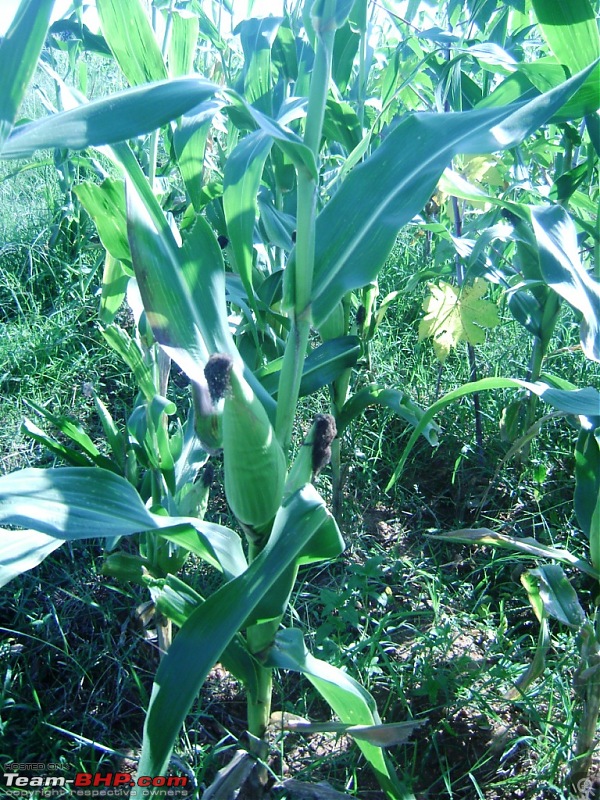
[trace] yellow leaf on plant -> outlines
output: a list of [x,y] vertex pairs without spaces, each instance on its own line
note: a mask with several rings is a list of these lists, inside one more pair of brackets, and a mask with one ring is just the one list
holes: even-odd
[[472,285],[465,285],[460,289],[442,281],[437,284],[429,284],[431,293],[423,302],[423,309],[426,313],[419,326],[419,340],[431,337],[436,356],[443,364],[452,349],[462,341],[474,344],[485,342],[485,328],[492,328],[499,324],[499,317],[496,305],[491,301],[482,299],[487,290],[487,282],[481,278],[476,278]]

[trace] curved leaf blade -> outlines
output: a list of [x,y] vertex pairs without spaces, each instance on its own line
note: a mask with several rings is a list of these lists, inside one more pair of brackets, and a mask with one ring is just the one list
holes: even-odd
[[[583,82],[589,73],[588,69],[554,89],[528,102],[509,106],[449,114],[411,114],[404,118],[369,159],[354,169],[318,216],[316,223],[315,267],[312,297],[313,322],[318,328],[346,292],[365,285],[375,278],[388,255],[402,226],[424,207],[444,170],[454,155],[492,152],[515,146],[551,117]],[[285,275],[286,297],[288,303],[293,297],[293,264],[289,265]]]
[[[267,663],[271,666],[295,671],[304,674],[330,706],[343,724],[368,728],[382,725],[373,696],[344,671],[312,656],[306,648],[301,631],[297,629],[285,629],[277,633],[273,646],[269,650]],[[370,738],[362,738],[358,736],[357,744],[374,771],[381,786],[391,798],[412,798],[400,784],[380,745],[374,744]]]
[[[336,420],[338,435],[368,407],[374,405],[387,408],[403,419],[411,426],[417,426],[425,413],[408,395],[400,390],[382,387],[377,384],[373,383],[353,395],[344,405]],[[422,434],[429,443],[434,446],[438,444],[440,427],[432,420],[423,429]]]
[[580,261],[576,228],[571,218],[561,206],[531,206],[531,216],[533,228],[539,250],[539,262],[544,281],[573,307],[581,312],[580,338],[584,353],[591,360],[600,361],[600,283],[588,274]]
[[[312,539],[321,530],[323,502],[312,486],[308,485],[296,493],[282,506],[277,515],[272,535],[264,549],[243,573],[220,588],[192,613],[181,629],[159,667],[155,680],[145,725],[143,750],[138,769],[140,775],[162,775],[168,766],[171,751],[180,728],[209,671],[239,630],[243,628],[261,602],[310,545]],[[131,798],[139,797],[136,787],[132,787]],[[306,503],[312,510],[306,513]]]
[[257,196],[265,163],[274,141],[261,130],[257,130],[242,139],[234,149],[228,158],[224,169],[223,192],[223,207],[227,224],[227,229],[233,252],[236,266],[251,304],[254,300],[252,281],[253,251],[253,236],[257,211]]
[[41,148],[67,148],[77,150],[92,146],[114,144],[153,131],[184,113],[215,94],[219,87],[209,81],[195,77],[186,77],[129,89],[57,114],[49,116],[15,129],[5,144],[2,154],[3,158],[24,158]]
[[47,32],[51,13],[55,0],[22,0],[15,17],[0,45],[0,73],[2,77],[0,84],[0,152],[2,152],[4,144],[10,133],[20,104],[35,70]]
[[0,588],[19,575],[35,567],[51,553],[63,544],[64,540],[33,530],[11,530],[0,528]]
[[126,4],[119,0],[97,0],[96,4],[102,31],[115,59],[131,86],[163,80],[168,77],[166,67],[151,24],[141,0],[128,0]]

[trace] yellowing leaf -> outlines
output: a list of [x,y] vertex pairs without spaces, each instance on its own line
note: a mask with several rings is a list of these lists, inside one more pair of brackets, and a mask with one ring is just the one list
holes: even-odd
[[498,310],[492,301],[481,299],[488,289],[485,279],[477,278],[472,285],[465,285],[460,289],[442,281],[437,284],[429,284],[431,293],[423,302],[423,309],[426,313],[419,326],[419,341],[432,336],[434,349],[438,359],[443,363],[453,347],[457,346],[459,342],[466,341],[473,345],[485,341],[485,328],[492,328],[499,324]]

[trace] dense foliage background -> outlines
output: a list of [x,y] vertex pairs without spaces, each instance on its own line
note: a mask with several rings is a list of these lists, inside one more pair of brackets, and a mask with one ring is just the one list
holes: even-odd
[[[600,693],[597,605],[600,556],[598,165],[600,146],[597,2],[536,0],[417,2],[284,2],[279,17],[218,0],[96,2],[99,21],[79,2],[57,19],[50,2],[24,1],[0,48],[5,85],[0,88],[0,400],[3,424],[0,433],[1,603],[0,760],[56,763],[64,773],[134,771],[138,765],[178,769],[211,797],[234,797],[214,778],[239,748],[251,752],[238,796],[402,798],[593,798],[600,790],[600,762],[594,752]],[[214,351],[229,354],[232,385],[224,398],[209,394],[203,368]],[[203,658],[194,637],[224,642],[199,694],[185,683]],[[190,694],[171,760],[164,705]],[[338,669],[342,698],[325,688],[327,663]],[[156,700],[155,672],[160,665],[168,700]],[[289,632],[302,633],[314,663]]]

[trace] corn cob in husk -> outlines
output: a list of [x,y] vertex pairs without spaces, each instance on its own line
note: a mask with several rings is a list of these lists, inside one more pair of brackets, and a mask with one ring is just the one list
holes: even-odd
[[241,370],[228,355],[218,354],[210,358],[205,369],[205,373],[213,402],[223,399],[222,432],[226,497],[233,513],[248,533],[260,535],[267,533],[281,502],[286,476],[286,459],[262,404],[244,378]]

